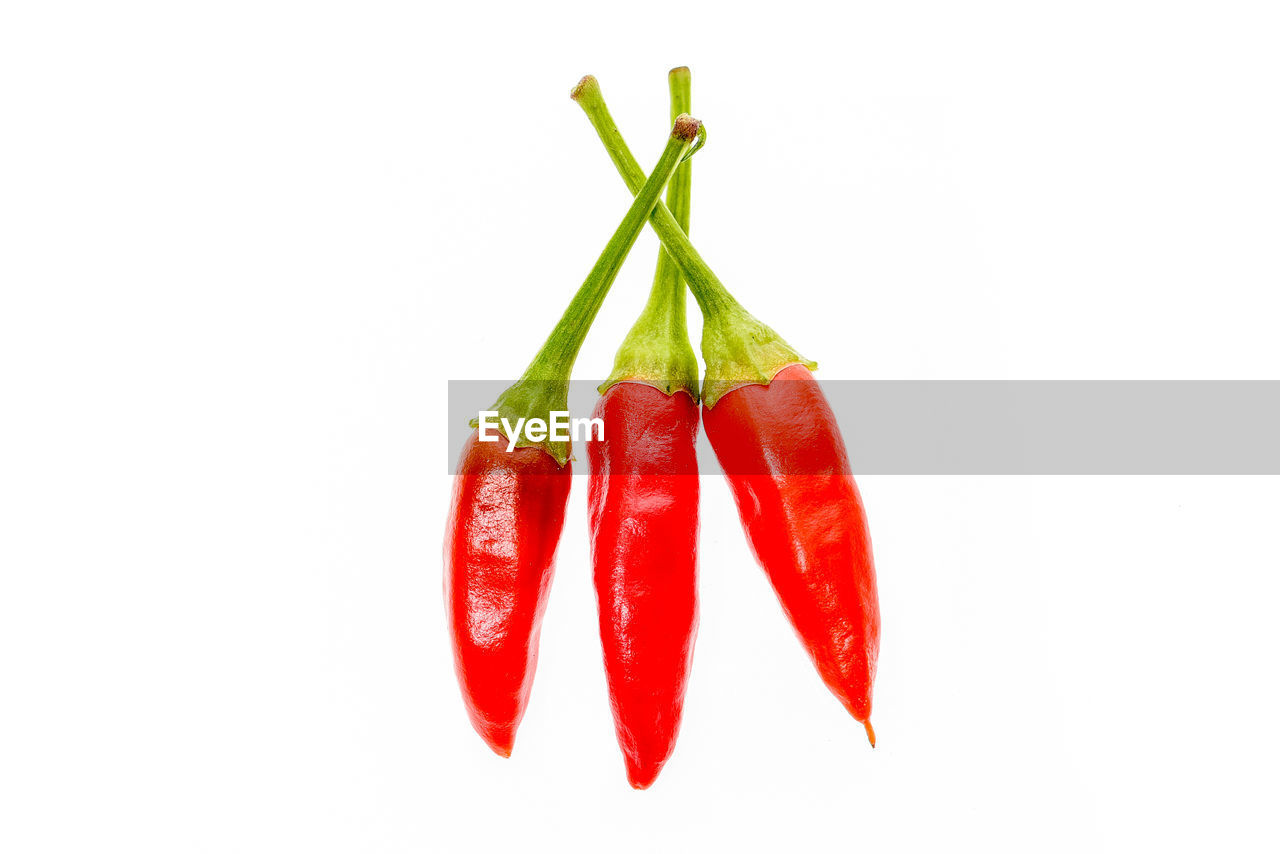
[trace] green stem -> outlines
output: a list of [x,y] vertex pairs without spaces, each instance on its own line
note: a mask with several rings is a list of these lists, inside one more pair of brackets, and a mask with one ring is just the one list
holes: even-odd
[[[679,268],[664,247],[660,250],[653,294],[660,297],[664,306],[669,306],[669,320],[672,334],[687,340],[686,306],[685,291]],[[687,235],[690,229],[691,209],[691,161],[687,158],[677,169],[667,188],[666,205],[675,218],[682,232]],[[670,116],[672,122],[679,114],[691,113],[691,74],[687,67],[674,68],[669,74]]]
[[[667,204],[684,234],[688,234],[690,226],[691,188],[691,165],[686,158],[668,186]],[[691,72],[686,66],[670,70],[669,75],[670,109],[672,122],[679,114],[691,112]],[[685,300],[681,299],[679,304],[683,306]]]
[[[548,421],[551,413],[568,411],[568,384],[574,363],[586,335],[616,276],[655,205],[660,204],[661,193],[700,131],[700,123],[685,114],[676,120],[667,145],[656,167],[640,189],[622,221],[550,335],[519,380],[500,395],[492,409],[513,424],[519,419],[539,418]],[[569,458],[570,442],[528,440],[521,430],[516,445],[541,447],[563,465]]]
[[[667,206],[660,203],[650,215],[650,221],[663,246],[680,267],[703,313],[708,314],[738,304],[691,244],[681,226]],[[645,173],[634,157],[608,111],[597,80],[588,74],[571,92],[571,96],[583,109],[608,150],[616,168],[634,195],[645,182]]]
[[[699,399],[697,359],[687,332],[685,287],[679,267],[664,248],[660,247],[654,280],[646,306],[619,348],[611,376],[599,389],[601,395],[618,382],[629,381],[649,384],[670,395],[683,390],[695,401]],[[667,207],[673,211],[682,232],[689,230],[692,163],[687,155],[667,186]],[[691,111],[691,79],[688,67],[673,68],[669,75],[672,120]]]
[[[664,205],[658,204],[650,215],[650,223],[669,255],[679,267],[704,316],[702,351],[707,370],[702,391],[703,403],[710,408],[725,394],[737,387],[749,384],[768,384],[780,369],[791,364],[803,364],[813,369],[817,364],[805,359],[774,331],[751,315],[732,296],[695,249],[672,212]],[[583,109],[629,189],[634,193],[645,184],[645,176],[609,113],[598,83],[593,76],[587,74],[571,92],[571,96]]]

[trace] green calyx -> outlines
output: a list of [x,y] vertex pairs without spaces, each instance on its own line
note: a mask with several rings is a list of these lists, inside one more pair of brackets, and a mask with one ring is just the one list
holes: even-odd
[[[699,399],[697,358],[687,332],[685,288],[679,266],[664,248],[660,248],[654,280],[646,306],[619,348],[611,375],[599,388],[601,395],[616,383],[624,381],[640,382],[653,386],[669,396],[684,390],[695,402]],[[692,165],[687,156],[668,183],[666,203],[684,234],[689,231]],[[672,69],[669,75],[672,120],[691,111],[691,80],[688,67]]]
[[648,307],[626,336],[616,356],[613,370],[608,379],[597,388],[601,394],[617,383],[627,381],[644,383],[653,386],[669,396],[684,390],[696,402],[699,398],[698,383],[699,368],[695,352],[682,322],[680,326],[683,341],[678,341],[664,312],[651,312]]
[[[652,210],[649,220],[667,255],[679,268],[704,317],[704,327],[701,348],[706,371],[701,398],[706,407],[713,407],[723,395],[734,388],[749,384],[768,384],[781,369],[792,364],[802,364],[812,369],[817,364],[802,357],[775,332],[753,316],[735,300],[695,249],[671,209],[659,202]],[[571,96],[585,112],[629,189],[636,194],[646,183],[645,175],[609,113],[596,79],[588,74],[572,91]]]
[[[498,413],[498,418],[512,425],[537,419],[550,426],[553,413],[568,411],[568,385],[574,362],[589,329],[621,267],[667,183],[696,140],[704,137],[700,122],[686,114],[676,119],[667,145],[656,167],[640,189],[625,216],[554,329],[521,378],[502,393],[490,409]],[[507,437],[515,440],[515,447],[537,447],[549,454],[562,466],[569,460],[571,441],[554,439],[549,435],[531,439],[523,429],[518,435]],[[479,418],[471,420],[471,427],[479,427]]]
[[741,386],[755,384],[768,385],[780,370],[790,365],[800,364],[815,370],[818,363],[804,358],[772,329],[757,319],[738,304],[705,316],[701,346],[707,369],[702,390],[703,403],[710,408],[728,392]]

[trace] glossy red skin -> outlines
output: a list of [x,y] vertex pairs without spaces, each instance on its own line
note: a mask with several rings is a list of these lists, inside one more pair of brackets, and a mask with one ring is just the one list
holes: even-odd
[[704,408],[704,427],[731,488],[753,553],[766,572],[783,607],[825,683],[857,721],[867,722],[871,713],[873,683],[879,648],[880,622],[874,565],[866,516],[834,415],[817,381],[806,367],[794,364],[781,370],[770,384],[744,386],[727,393],[711,408]]
[[473,727],[497,754],[509,756],[528,701],[536,666],[539,636],[571,483],[571,463],[561,467],[543,450],[526,446],[507,453],[506,442],[481,442],[474,432],[462,452],[455,480],[444,549],[446,614],[453,647],[456,672]]
[[586,443],[592,472],[589,481],[589,524],[602,646],[617,738],[623,753],[628,780],[637,790],[650,786],[673,751],[678,733],[697,627],[696,563],[699,487],[695,449],[699,417],[698,406],[687,393],[666,394],[647,384],[624,382],[610,387],[597,403],[593,416],[604,420],[605,440]]

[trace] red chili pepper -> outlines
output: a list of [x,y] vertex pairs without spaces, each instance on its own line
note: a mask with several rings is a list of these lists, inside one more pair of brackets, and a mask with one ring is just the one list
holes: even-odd
[[455,479],[446,551],[445,586],[449,625],[454,642],[455,665],[473,727],[496,753],[509,757],[529,696],[536,664],[540,626],[547,600],[571,482],[571,463],[560,466],[552,456],[539,448],[519,447],[508,453],[505,443],[482,443],[474,433],[465,446]]
[[623,753],[629,782],[639,790],[651,785],[672,752],[678,734],[697,627],[696,561],[699,493],[695,446],[698,427],[698,404],[683,391],[669,395],[649,385],[623,381],[611,387],[594,410],[606,425],[606,440],[587,444],[592,471],[589,489],[589,518],[601,637],[617,738]]
[[725,394],[716,405],[704,409],[704,426],[733,493],[752,551],[767,573],[788,616],[826,684],[856,720],[863,722],[873,747],[876,739],[869,721],[880,630],[876,581],[866,516],[835,418],[821,389],[806,366],[797,364],[782,369],[768,385],[747,385]]
[[[695,448],[699,418],[696,357],[688,337],[685,315],[685,288],[678,268],[662,249],[648,303],[619,350],[613,372],[593,413],[605,426],[604,440],[586,443],[592,472],[589,484],[589,522],[602,647],[616,732],[630,784],[639,790],[650,786],[671,754],[678,734],[697,627],[696,554],[697,550],[699,483]],[[685,162],[669,184],[667,202],[688,229],[691,165]],[[690,80],[688,68],[676,68],[669,75],[673,117],[690,110]]]
[[[869,721],[880,630],[877,595],[866,520],[835,419],[819,386],[808,371],[817,365],[803,358],[775,332],[746,311],[731,295],[698,254],[670,210],[658,204],[649,219],[669,256],[677,263],[704,316],[702,351],[707,370],[702,392],[707,433],[733,489],[751,546],[765,569],[782,604],[827,685],[856,719],[863,723],[873,747],[876,739]],[[636,193],[646,179],[609,114],[596,80],[588,75],[576,87],[572,96],[583,108],[629,188]]]
[[[518,448],[508,454],[506,442],[481,442],[477,432],[467,442],[458,466],[444,549],[446,613],[454,649],[456,670],[472,725],[495,752],[508,757],[529,696],[536,663],[539,634],[570,485],[569,442],[516,436]],[[667,182],[702,130],[698,121],[684,115],[677,120],[662,158],[544,346],[521,378],[490,407],[510,423],[534,417],[549,421],[552,412],[567,412],[568,380],[580,346],[611,284]]]

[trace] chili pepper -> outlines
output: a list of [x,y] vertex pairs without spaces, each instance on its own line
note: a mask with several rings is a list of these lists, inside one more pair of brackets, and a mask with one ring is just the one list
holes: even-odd
[[[508,757],[529,697],[536,664],[540,626],[553,573],[553,564],[570,486],[569,443],[547,435],[537,440],[515,429],[516,448],[508,454],[506,442],[482,442],[477,430],[466,443],[457,469],[444,549],[444,591],[457,675],[472,725],[494,751]],[[502,393],[491,409],[512,425],[520,418],[549,420],[552,412],[567,412],[568,383],[574,361],[599,307],[663,189],[694,140],[704,138],[700,123],[688,116],[678,117],[663,155],[554,330],[519,381]]]
[[872,685],[878,651],[880,623],[870,536],[863,507],[836,421],[823,392],[806,365],[793,363],[779,371],[768,385],[748,384],[725,394],[715,406],[704,410],[704,427],[734,495],[752,551],[766,571],[791,622],[803,640],[823,680],[856,719],[863,723],[873,747],[876,739],[870,721]]
[[[697,627],[696,565],[699,487],[695,446],[699,419],[696,358],[686,330],[684,285],[678,267],[661,248],[649,301],[618,352],[613,371],[592,414],[606,425],[603,440],[586,443],[592,472],[589,481],[589,523],[602,645],[615,728],[630,784],[639,790],[650,786],[673,751],[678,733]],[[667,204],[678,213],[682,229],[688,229],[691,164],[681,164],[668,188]],[[676,68],[669,75],[673,116],[689,112],[690,80],[688,68]]]
[[[870,723],[872,692],[879,647],[880,623],[873,561],[865,513],[833,414],[809,369],[816,367],[736,301],[699,255],[670,211],[658,204],[649,219],[669,256],[677,263],[705,318],[701,347],[707,370],[702,391],[705,429],[732,489],[751,548],[766,572],[782,606],[825,683],[855,719],[863,723],[872,746],[876,738]],[[646,179],[609,114],[596,80],[588,75],[573,91],[632,193]]]

